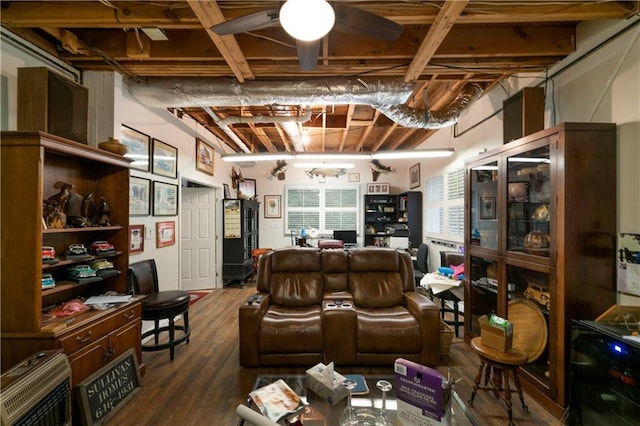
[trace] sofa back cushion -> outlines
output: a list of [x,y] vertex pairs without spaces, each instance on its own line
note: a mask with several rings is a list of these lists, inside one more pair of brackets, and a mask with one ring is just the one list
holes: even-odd
[[270,255],[270,261],[268,266],[270,270],[269,287],[272,303],[279,305],[291,307],[301,307],[321,304],[323,292],[322,264],[319,249],[293,248],[273,251]]
[[348,285],[349,259],[348,252],[342,249],[325,249],[321,252],[324,286],[324,290],[329,292],[342,291],[348,291]]
[[353,296],[354,303],[358,306],[369,308],[386,308],[402,304],[407,279],[413,284],[413,271],[407,271],[406,260],[401,253],[393,249],[364,248],[352,250],[349,256],[349,288]]

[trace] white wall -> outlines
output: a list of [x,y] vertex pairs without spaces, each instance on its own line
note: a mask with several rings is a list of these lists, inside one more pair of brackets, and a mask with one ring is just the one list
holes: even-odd
[[[189,126],[176,125],[179,120],[165,109],[152,109],[142,106],[131,98],[126,89],[126,81],[116,73],[116,83],[114,135],[118,135],[120,124],[124,124],[168,144],[178,148],[178,179],[172,179],[132,169],[130,175],[179,185],[185,180],[220,189],[223,183],[229,180],[229,166],[221,160],[217,152],[214,161],[214,177],[195,170],[195,143],[196,137],[204,140],[212,145],[217,145],[217,140],[192,119]],[[130,217],[130,224],[144,224],[149,238],[145,238],[144,253],[130,255],[130,262],[152,258],[156,259],[161,289],[178,289],[180,277],[180,217],[166,217],[152,216],[140,217]],[[176,245],[156,249],[155,228],[157,222],[176,220]],[[220,272],[221,256],[217,265]],[[179,194],[179,200],[183,199]]]

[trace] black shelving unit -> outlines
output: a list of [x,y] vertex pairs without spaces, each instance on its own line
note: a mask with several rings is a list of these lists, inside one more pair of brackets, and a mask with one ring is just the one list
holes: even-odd
[[410,191],[399,195],[399,222],[408,224],[408,235],[411,248],[417,248],[422,241],[422,224],[423,220],[422,209],[422,193],[419,191]]
[[236,199],[224,199],[223,204],[223,281],[224,286],[235,284],[243,285],[245,280],[254,273],[252,251],[258,247],[259,243],[258,237],[259,209],[259,204],[256,200]]
[[411,247],[417,247],[422,240],[422,193],[418,191],[411,191],[399,195],[383,194],[373,194],[365,195],[364,204],[364,246],[380,246],[385,247],[389,245],[389,237],[394,236],[408,236]]

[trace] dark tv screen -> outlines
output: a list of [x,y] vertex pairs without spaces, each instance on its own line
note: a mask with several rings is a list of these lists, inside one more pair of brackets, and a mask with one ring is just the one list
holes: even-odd
[[357,235],[355,230],[351,231],[352,230],[334,230],[333,233],[333,238],[338,240],[342,240],[345,244],[357,244]]

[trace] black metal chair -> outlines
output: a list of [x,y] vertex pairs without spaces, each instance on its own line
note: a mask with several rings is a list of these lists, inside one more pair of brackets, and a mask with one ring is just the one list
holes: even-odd
[[[189,292],[178,290],[159,291],[158,277],[155,260],[150,259],[129,264],[128,277],[135,294],[146,295],[142,300],[142,320],[154,321],[154,328],[143,333],[142,338],[143,342],[147,337],[154,336],[154,343],[142,344],[142,351],[154,351],[170,349],[170,360],[174,359],[174,347],[183,342],[189,343],[190,331],[188,314],[190,298]],[[159,343],[160,334],[168,331],[169,337],[167,343]],[[184,325],[175,325],[175,318],[182,315]],[[168,326],[160,327],[160,320],[168,320]],[[175,335],[176,330],[184,332],[177,339]]]
[[[459,337],[458,327],[464,325],[464,321],[459,319],[459,302],[462,300],[450,291],[449,290],[436,294],[435,296],[441,300],[441,316],[446,324],[454,326],[454,332],[456,337]],[[457,266],[464,263],[464,254],[450,251],[440,251],[440,260],[441,266],[447,267],[452,266]],[[453,320],[445,320],[445,313],[448,312],[452,313],[454,318]],[[453,307],[449,308],[446,303],[448,301],[452,302]]]
[[418,247],[416,258],[413,262],[414,270],[414,277],[417,288],[420,284],[421,280],[428,271],[428,257],[429,249],[427,243],[421,243]]

